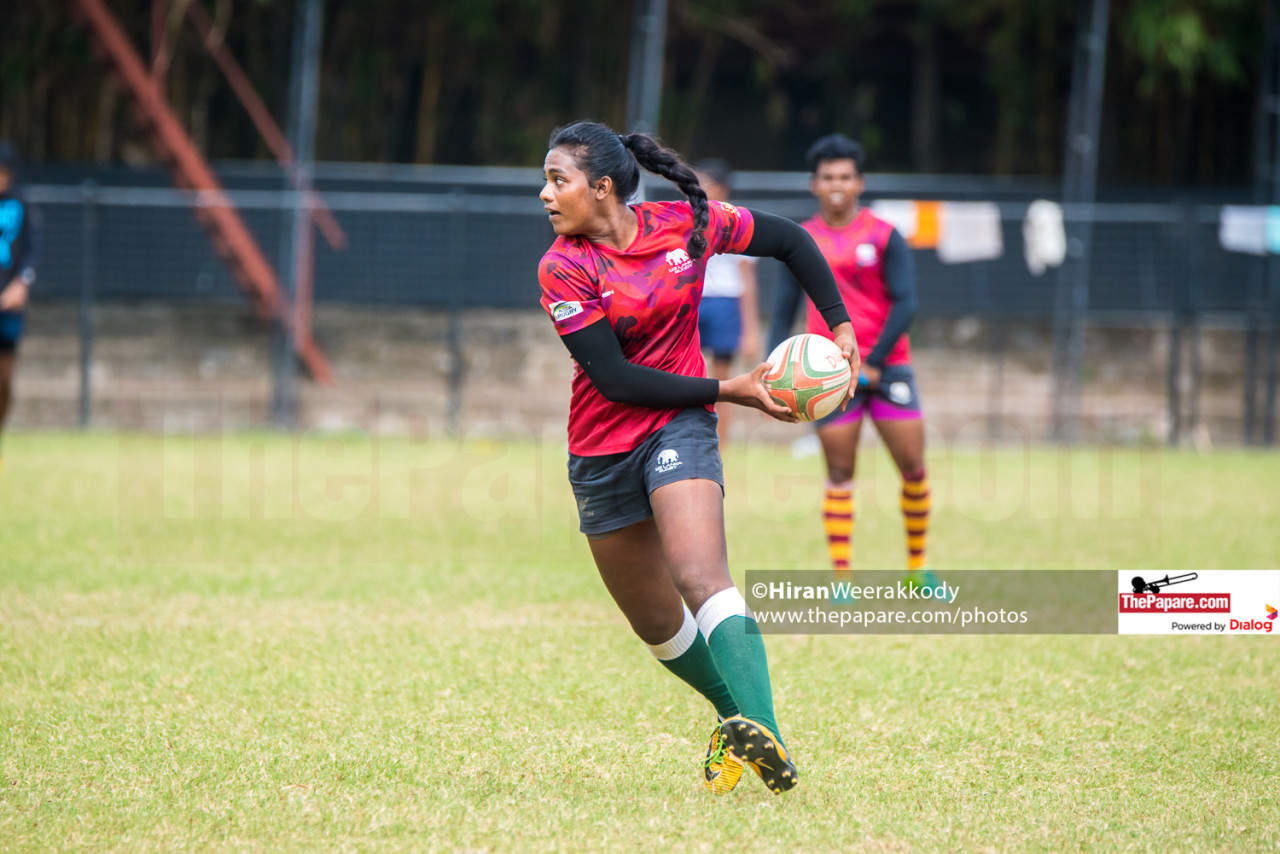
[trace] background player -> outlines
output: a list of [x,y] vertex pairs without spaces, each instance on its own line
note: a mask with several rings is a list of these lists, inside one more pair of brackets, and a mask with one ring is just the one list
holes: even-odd
[[[858,444],[864,416],[870,416],[902,477],[901,506],[906,530],[908,580],[933,588],[938,584],[925,566],[930,507],[930,495],[924,460],[924,428],[907,332],[918,308],[912,254],[899,232],[859,204],[865,185],[862,146],[845,136],[836,133],[817,140],[806,155],[811,173],[810,189],[819,204],[818,214],[801,224],[812,235],[830,265],[853,320],[859,349],[866,354],[856,395],[843,412],[835,412],[815,425],[828,471],[822,510],[830,556],[836,573],[848,572],[855,518],[854,481]],[[777,290],[770,332],[770,349],[789,335],[801,293],[785,275]],[[809,333],[828,334],[811,305],[805,327]]]
[[[0,435],[3,430],[9,410],[18,345],[23,331],[25,310],[29,296],[29,290],[36,280],[37,248],[36,225],[34,218],[17,185],[18,157],[15,149],[8,143],[0,141]],[[0,468],[4,465],[0,445]]]
[[[741,352],[745,363],[754,365],[760,360],[762,343],[759,316],[756,258],[743,255],[713,255],[707,258],[698,323],[698,329],[703,348],[711,352],[712,360],[709,375],[720,380],[730,378],[734,358]],[[707,197],[713,201],[728,202],[731,194],[732,173],[726,160],[712,158],[700,162],[695,168]],[[732,407],[717,407],[719,437],[722,450],[729,434]]]
[[[788,411],[770,400],[760,380],[768,366],[723,381],[707,378],[696,327],[707,254],[741,253],[779,257],[802,284],[855,369],[858,363],[853,331],[830,270],[808,234],[788,220],[708,201],[693,170],[648,134],[619,135],[599,123],[579,122],[554,130],[544,164],[545,185],[540,195],[557,238],[540,263],[541,302],[576,362],[569,415],[569,472],[583,531],[604,584],[638,635],[669,670],[704,695],[724,720],[712,733],[704,768],[705,783],[714,793],[730,790],[748,763],[776,793],[793,787],[797,771],[777,735],[767,658],[758,626],[728,571],[723,509],[723,480],[713,405],[718,401],[758,408],[782,420],[795,421]],[[689,201],[626,204],[637,188],[641,166],[676,183]]]

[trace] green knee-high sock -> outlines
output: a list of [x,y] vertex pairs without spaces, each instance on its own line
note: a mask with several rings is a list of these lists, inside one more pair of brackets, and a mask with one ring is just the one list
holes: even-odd
[[703,629],[711,629],[707,644],[717,669],[727,684],[742,715],[765,726],[779,738],[783,739],[775,717],[767,657],[764,644],[755,620],[749,616],[742,595],[734,588],[729,588],[710,598],[699,611],[698,624]]
[[739,714],[739,710],[729,689],[717,668],[707,644],[699,633],[693,616],[686,606],[684,610],[685,620],[679,633],[666,643],[659,645],[650,645],[650,650],[663,666],[706,698],[714,707],[718,715],[723,719]]

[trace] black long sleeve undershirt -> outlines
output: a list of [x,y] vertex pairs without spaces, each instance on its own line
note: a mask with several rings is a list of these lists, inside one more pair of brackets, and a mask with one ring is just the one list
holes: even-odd
[[[561,340],[598,391],[611,402],[656,408],[678,408],[714,404],[719,396],[719,380],[684,376],[632,363],[625,358],[620,343],[608,322],[598,321],[582,329],[564,336]],[[771,256],[783,261],[796,279],[805,284],[807,292],[831,327],[850,320],[830,269],[810,235],[796,224],[781,217],[751,211],[754,223],[753,236],[744,254],[760,257]]]
[[719,380],[702,377],[690,377],[635,364],[625,358],[620,343],[607,319],[602,319],[561,338],[575,360],[599,392],[610,402],[657,408],[671,409],[714,404],[719,396]]
[[915,283],[914,260],[910,249],[898,231],[894,229],[891,233],[884,252],[882,264],[884,282],[892,305],[876,343],[864,360],[869,365],[882,369],[885,361],[901,336],[906,333],[914,319],[918,306]]

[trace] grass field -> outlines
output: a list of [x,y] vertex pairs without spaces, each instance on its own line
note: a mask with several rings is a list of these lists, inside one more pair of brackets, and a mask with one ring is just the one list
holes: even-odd
[[[1280,644],[1270,637],[958,636],[772,636],[769,642],[778,712],[803,777],[796,791],[775,798],[750,774],[732,795],[713,801],[696,776],[712,712],[653,661],[602,590],[577,527],[559,445],[240,436],[215,438],[14,435],[6,438],[0,505],[0,851],[346,850],[925,851],[1256,851],[1280,849]],[[1039,449],[935,452],[930,461],[935,499],[934,568],[1131,569],[1280,568],[1280,455]],[[818,519],[818,461],[792,459],[785,449],[735,447],[727,459],[729,544],[734,569],[824,567]],[[856,564],[886,569],[902,560],[895,478],[878,450],[860,470]]]

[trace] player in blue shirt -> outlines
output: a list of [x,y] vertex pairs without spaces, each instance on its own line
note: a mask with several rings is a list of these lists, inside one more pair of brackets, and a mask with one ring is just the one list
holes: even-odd
[[[4,427],[12,394],[12,381],[19,341],[23,332],[24,316],[30,289],[36,280],[37,248],[36,223],[32,211],[17,187],[18,152],[8,143],[0,141],[0,433]],[[0,455],[0,467],[4,461]]]

